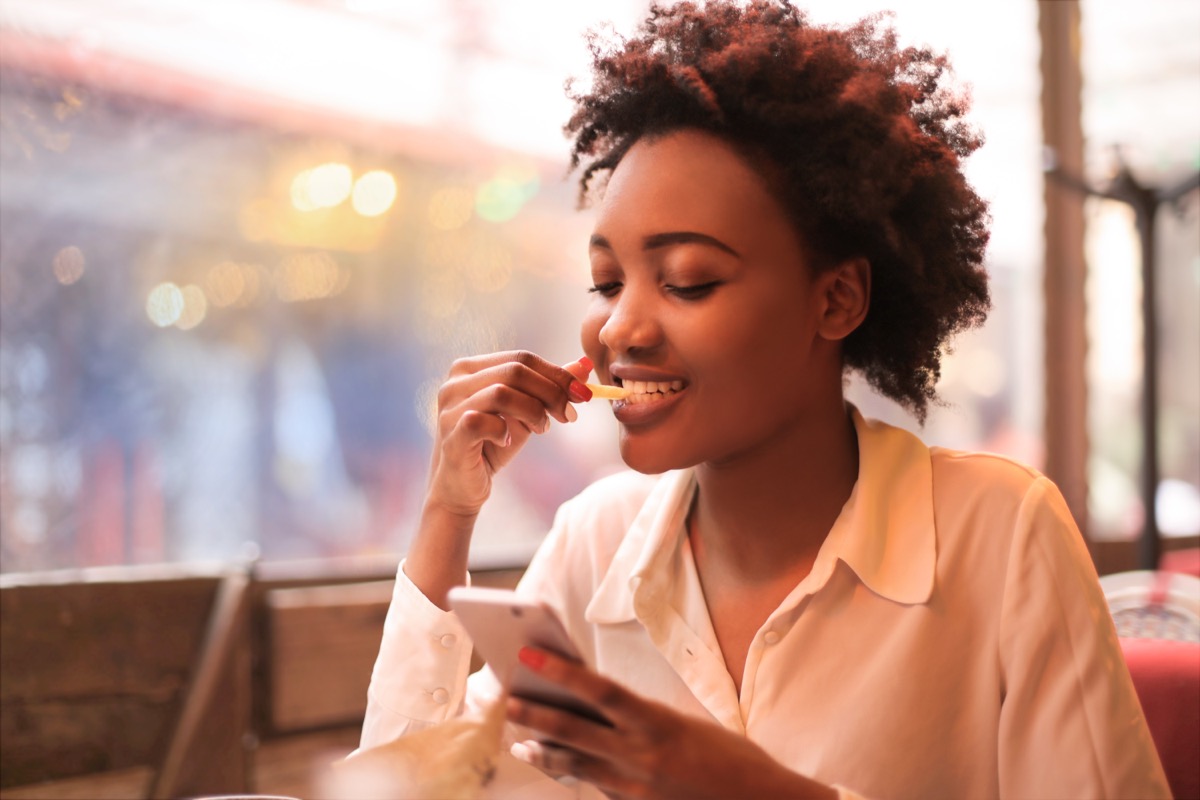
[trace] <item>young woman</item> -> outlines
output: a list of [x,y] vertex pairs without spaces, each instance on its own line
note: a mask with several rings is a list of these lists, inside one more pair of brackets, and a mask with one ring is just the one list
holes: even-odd
[[608,48],[594,44],[595,80],[568,126],[584,191],[601,195],[590,249],[594,298],[581,330],[586,358],[561,368],[529,353],[501,353],[458,361],[442,389],[431,480],[419,532],[401,568],[372,685],[362,744],[371,746],[454,715],[498,691],[487,671],[467,681],[470,643],[445,601],[447,590],[466,581],[468,543],[494,474],[553,419],[570,423],[590,372],[635,394],[613,404],[628,473],[598,482],[564,506],[519,588],[556,609],[585,658],[583,665],[525,649],[524,664],[600,707],[612,727],[532,702],[510,700],[508,718],[561,744],[522,752],[550,772],[571,774],[619,797],[1149,797],[1169,795],[1086,550],[1056,487],[1036,471],[997,456],[930,449],[907,432],[865,419],[842,398],[845,370],[859,369],[879,391],[925,414],[948,336],[983,319],[989,304],[984,269],[987,209],[963,179],[961,162],[980,142],[962,122],[965,102],[942,86],[945,60],[923,49],[898,49],[892,32],[869,20],[846,29],[818,28],[786,3],[722,1],[654,9],[638,36]]

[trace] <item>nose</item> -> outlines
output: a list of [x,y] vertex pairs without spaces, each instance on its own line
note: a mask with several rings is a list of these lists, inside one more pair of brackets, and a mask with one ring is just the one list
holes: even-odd
[[598,333],[598,337],[602,345],[612,352],[621,353],[650,350],[662,343],[663,330],[655,309],[653,293],[637,286],[627,285],[611,302],[609,312]]

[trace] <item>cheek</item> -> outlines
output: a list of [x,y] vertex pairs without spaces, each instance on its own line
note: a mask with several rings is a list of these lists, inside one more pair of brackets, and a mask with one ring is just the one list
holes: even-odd
[[695,342],[703,344],[692,353],[722,379],[713,387],[726,403],[743,408],[778,402],[789,403],[794,401],[797,387],[807,384],[809,368],[808,358],[813,338],[811,319],[793,302],[780,302],[773,298],[744,309],[742,313],[727,317],[724,325],[710,325],[702,334],[697,330]]

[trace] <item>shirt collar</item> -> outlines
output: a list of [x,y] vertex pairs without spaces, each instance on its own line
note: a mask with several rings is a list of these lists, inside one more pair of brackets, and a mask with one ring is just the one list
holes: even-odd
[[674,576],[670,567],[670,562],[686,528],[684,523],[695,491],[695,478],[693,470],[667,472],[654,486],[621,543],[585,614],[587,621],[598,624],[627,622],[637,617],[643,620],[661,606],[662,598],[668,596]]
[[917,604],[926,602],[932,593],[936,566],[936,538],[933,503],[932,466],[928,447],[916,436],[902,429],[874,420],[867,420],[851,405],[851,411],[859,444],[859,474],[851,495],[831,529],[814,565],[814,572],[819,571],[823,561],[841,560],[876,594],[898,603]]
[[[932,593],[936,564],[931,462],[928,448],[913,434],[878,421],[865,419],[855,407],[850,407],[859,447],[859,473],[851,494],[821,547],[807,583],[817,582],[809,591],[815,591],[828,580],[838,560],[846,564],[867,587],[877,594],[900,604],[926,603]],[[684,523],[697,485],[691,469],[666,473],[656,484],[621,543],[585,614],[588,622],[616,624],[656,614],[675,579],[669,566],[685,529]]]

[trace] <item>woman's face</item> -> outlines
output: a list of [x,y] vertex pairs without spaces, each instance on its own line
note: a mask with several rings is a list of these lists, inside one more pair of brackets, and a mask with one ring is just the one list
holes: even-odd
[[814,275],[800,237],[751,165],[725,142],[702,132],[685,130],[635,143],[609,179],[590,246],[594,296],[582,325],[582,343],[602,379],[639,390],[638,396],[612,404],[620,426],[620,450],[630,467],[649,474],[704,463],[723,463],[779,443],[802,422],[818,397],[841,389],[840,352],[836,342],[823,337],[819,329],[824,307],[822,280]]

